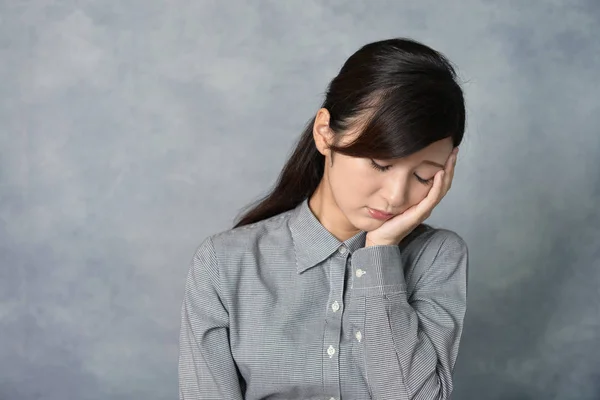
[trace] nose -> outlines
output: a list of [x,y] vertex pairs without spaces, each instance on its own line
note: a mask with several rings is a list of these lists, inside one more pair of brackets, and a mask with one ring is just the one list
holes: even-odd
[[406,177],[400,177],[396,175],[396,176],[390,179],[386,183],[384,193],[384,197],[388,204],[388,211],[396,212],[403,207],[406,203],[408,199],[408,188],[409,186]]

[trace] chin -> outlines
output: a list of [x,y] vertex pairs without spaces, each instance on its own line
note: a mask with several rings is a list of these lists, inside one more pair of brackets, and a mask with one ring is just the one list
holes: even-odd
[[383,225],[383,221],[378,221],[368,217],[364,217],[362,218],[358,218],[353,221],[351,221],[352,225],[357,229],[363,231],[368,232],[376,229]]

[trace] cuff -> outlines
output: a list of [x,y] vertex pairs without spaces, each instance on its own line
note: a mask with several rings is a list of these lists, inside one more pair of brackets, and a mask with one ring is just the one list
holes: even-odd
[[361,248],[353,252],[351,260],[352,268],[352,289],[359,294],[368,295],[383,295],[407,291],[403,265],[399,247],[395,245],[378,245]]

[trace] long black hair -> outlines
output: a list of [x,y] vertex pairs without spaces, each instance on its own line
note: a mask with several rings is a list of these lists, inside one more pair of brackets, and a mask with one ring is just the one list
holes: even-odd
[[[348,58],[337,75],[328,86],[322,107],[330,112],[329,126],[335,135],[331,151],[351,156],[378,159],[391,159],[404,157],[418,151],[439,140],[451,137],[455,147],[462,142],[465,126],[465,108],[463,92],[457,80],[456,71],[447,58],[439,52],[415,40],[404,38],[394,38],[366,44]],[[314,192],[323,176],[325,157],[317,150],[313,137],[314,116],[307,124],[273,188],[267,195],[248,206],[249,210],[242,215],[234,228],[260,221],[294,208]],[[360,134],[354,142],[344,147],[336,146],[342,134],[355,127],[358,122],[360,127]]]

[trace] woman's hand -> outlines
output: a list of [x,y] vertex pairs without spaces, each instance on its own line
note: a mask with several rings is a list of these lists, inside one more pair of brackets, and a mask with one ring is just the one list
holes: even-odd
[[458,147],[455,147],[448,158],[444,170],[438,171],[434,177],[433,185],[428,194],[421,202],[413,206],[404,212],[386,221],[383,225],[376,229],[367,233],[366,238],[365,247],[380,245],[398,245],[402,239],[412,232],[416,227],[429,217],[433,209],[442,199],[450,189],[454,173],[454,169],[457,159]]

